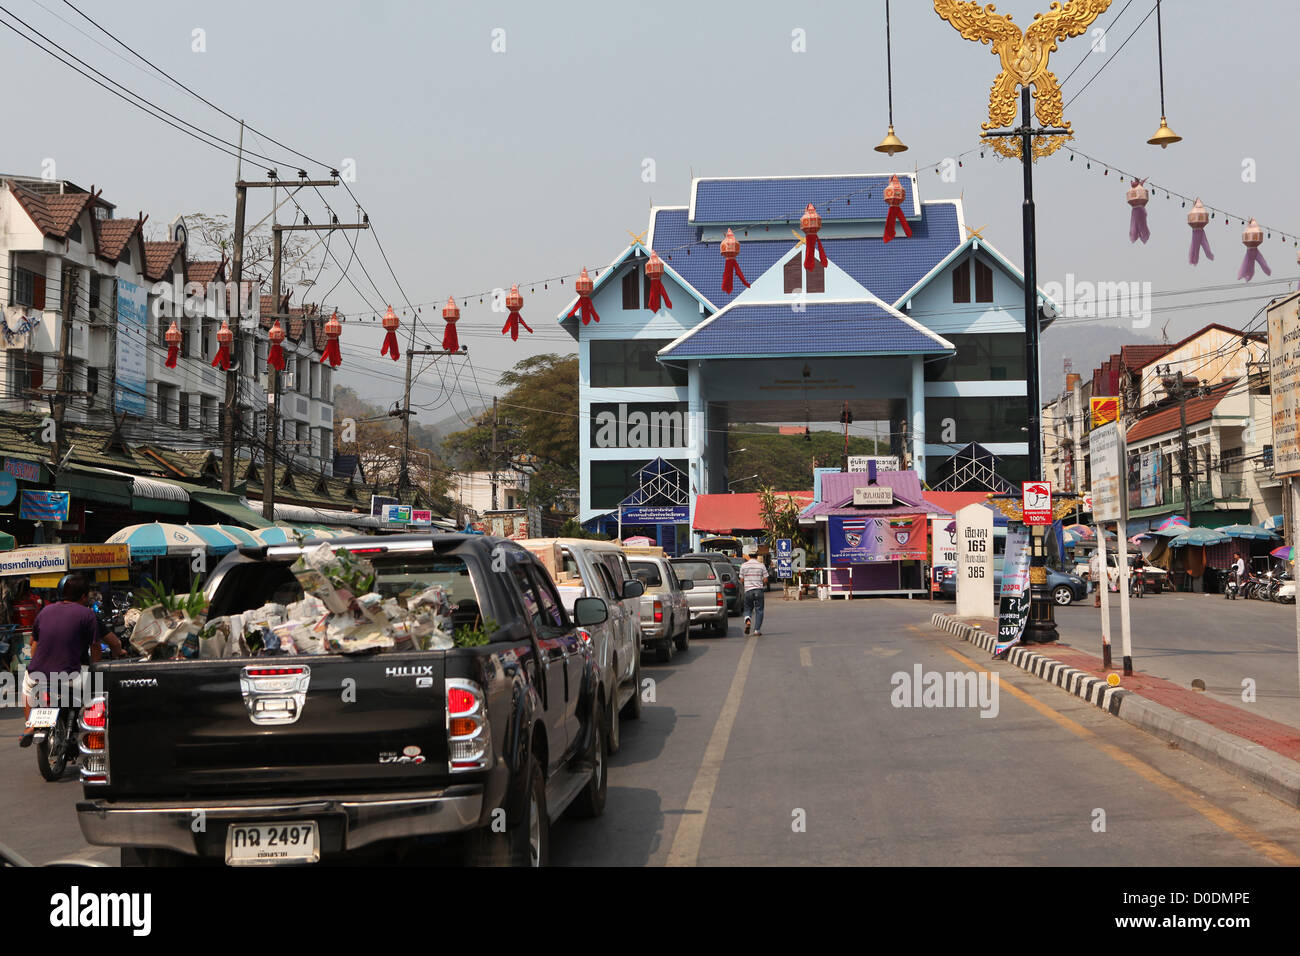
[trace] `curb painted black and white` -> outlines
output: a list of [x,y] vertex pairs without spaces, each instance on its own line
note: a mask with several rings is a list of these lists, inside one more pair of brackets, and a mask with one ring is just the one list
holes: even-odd
[[[1300,807],[1300,764],[1262,746],[1166,707],[1121,687],[1112,687],[1104,680],[1021,646],[1015,646],[1007,657],[1008,662],[1049,682],[1115,716],[1162,739],[1177,744],[1179,748],[1247,779],[1269,793],[1293,806]],[[932,625],[992,654],[997,635],[963,622],[950,615],[935,613],[931,620]]]

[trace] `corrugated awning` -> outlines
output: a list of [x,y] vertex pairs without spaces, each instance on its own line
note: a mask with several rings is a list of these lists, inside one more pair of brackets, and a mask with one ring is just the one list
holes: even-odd
[[256,529],[268,527],[273,523],[266,520],[248,504],[246,500],[235,494],[214,490],[194,490],[190,493],[192,499],[228,517],[238,524]]

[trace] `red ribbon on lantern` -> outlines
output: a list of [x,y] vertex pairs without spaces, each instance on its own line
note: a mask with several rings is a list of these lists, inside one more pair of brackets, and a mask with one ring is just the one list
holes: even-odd
[[575,282],[575,288],[579,298],[571,310],[567,313],[566,318],[571,318],[580,313],[583,325],[587,325],[591,321],[599,322],[600,318],[594,307],[590,297],[594,287],[594,282],[590,277],[585,267],[583,267],[580,275]]
[[804,267],[806,271],[814,271],[816,267],[816,260],[819,256],[821,268],[825,268],[829,264],[824,248],[818,235],[821,225],[821,218],[813,204],[809,203],[800,221],[800,226],[806,237]]
[[167,368],[175,368],[177,364],[177,360],[179,352],[179,346],[183,337],[176,321],[174,319],[169,328],[165,334],[165,340],[169,347],[167,357],[165,364]]
[[324,325],[324,332],[327,339],[327,343],[320,360],[322,364],[328,362],[333,368],[341,365],[341,355],[338,340],[341,334],[341,323],[336,309]]
[[268,355],[268,367],[274,368],[278,371],[283,371],[285,367],[285,360],[281,344],[285,337],[285,332],[277,318],[268,333],[271,345]]
[[912,230],[901,208],[905,195],[905,190],[895,173],[884,191],[884,198],[889,207],[884,233],[881,241],[887,243],[895,237],[895,224],[901,225],[903,231],[908,238],[912,238]]
[[726,235],[720,245],[720,251],[725,261],[724,274],[721,285],[722,291],[727,294],[731,294],[733,290],[733,277],[738,277],[745,287],[751,287],[749,283],[741,270],[737,261],[740,245],[732,229],[728,228]]
[[382,324],[387,333],[381,349],[381,355],[387,355],[391,354],[391,358],[396,362],[400,356],[399,344],[396,335],[396,329],[400,326],[400,321],[390,304],[382,321]]
[[513,341],[518,339],[520,325],[530,333],[534,332],[523,319],[519,311],[523,305],[523,298],[518,289],[518,285],[514,284],[506,299],[506,305],[509,310],[508,318],[502,330],[502,335],[509,333]]
[[442,316],[447,324],[442,341],[442,346],[445,351],[454,352],[459,351],[459,344],[456,329],[456,323],[460,316],[460,311],[453,299],[450,295],[442,311]]
[[665,270],[664,264],[658,256],[657,252],[652,250],[649,260],[645,268],[645,274],[650,280],[650,289],[646,307],[655,314],[661,309],[661,300],[668,308],[672,308],[672,303],[662,282],[662,277]]
[[217,334],[219,348],[211,364],[212,367],[218,367],[227,372],[230,367],[230,346],[233,340],[234,336],[228,325],[227,321],[223,319],[221,326]]

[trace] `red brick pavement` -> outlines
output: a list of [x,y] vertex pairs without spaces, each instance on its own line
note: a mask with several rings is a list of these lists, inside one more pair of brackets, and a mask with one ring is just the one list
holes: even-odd
[[1300,760],[1300,729],[1289,725],[1257,716],[1245,710],[1208,697],[1202,692],[1186,688],[1167,680],[1138,671],[1131,677],[1123,677],[1118,655],[1114,658],[1118,665],[1108,670],[1102,668],[1102,659],[1067,644],[1058,643],[1045,645],[1025,645],[1031,650],[1103,679],[1113,672],[1121,675],[1120,687],[1178,712],[1255,743],[1293,760]]

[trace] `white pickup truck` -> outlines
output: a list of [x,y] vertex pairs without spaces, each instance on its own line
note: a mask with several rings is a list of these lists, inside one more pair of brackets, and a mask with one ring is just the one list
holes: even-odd
[[[1148,563],[1144,567],[1145,579],[1145,590],[1149,593],[1157,593],[1170,588],[1168,571]],[[1119,578],[1118,557],[1114,551],[1108,551],[1106,556],[1109,582],[1111,591],[1117,591]],[[1091,580],[1089,560],[1084,560],[1074,565],[1074,573],[1087,581]],[[1129,568],[1131,573],[1135,553],[1129,552]]]

